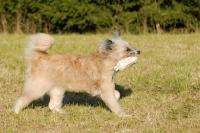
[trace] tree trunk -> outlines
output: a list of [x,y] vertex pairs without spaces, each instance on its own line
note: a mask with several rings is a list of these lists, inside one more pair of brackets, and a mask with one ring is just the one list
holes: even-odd
[[156,26],[156,30],[157,34],[163,34],[164,32],[162,28],[161,28],[159,23],[157,23]]
[[33,21],[32,23],[31,21],[30,26],[31,27],[29,31],[31,33],[36,33],[37,29],[36,31],[37,28],[35,23]]
[[3,13],[1,13],[1,17],[2,31],[3,33],[7,33],[7,27],[6,24],[7,26],[7,21]]
[[21,20],[21,14],[18,10],[17,12],[16,16],[17,14],[16,23],[16,28],[15,33],[22,33],[21,28],[21,24],[20,26]]
[[125,23],[125,29],[126,33],[129,33],[129,25],[132,21],[133,23],[133,19],[131,19]]
[[26,32],[28,35],[30,27],[29,24],[29,19],[27,19],[26,24]]
[[46,23],[45,24],[43,30],[45,33],[49,33],[48,27]]
[[147,17],[144,17],[143,20],[143,34],[147,33],[148,29],[147,24]]

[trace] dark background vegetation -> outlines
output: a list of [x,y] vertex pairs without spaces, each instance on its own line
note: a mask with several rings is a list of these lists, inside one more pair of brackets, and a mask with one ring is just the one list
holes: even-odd
[[111,30],[118,29],[122,30],[127,33],[134,33],[138,34],[149,33],[185,33],[198,32],[200,27],[200,0],[0,0],[0,33],[33,33],[37,32],[54,33],[101,33],[110,32]]

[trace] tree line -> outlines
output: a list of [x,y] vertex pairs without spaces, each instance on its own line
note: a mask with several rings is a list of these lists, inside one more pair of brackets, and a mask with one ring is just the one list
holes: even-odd
[[123,32],[140,34],[145,33],[164,33],[168,32],[179,33],[185,33],[198,32],[200,25],[200,0],[112,0],[114,1],[108,0],[0,0],[0,33],[33,33],[37,32],[54,33],[81,33],[92,32],[97,33],[99,32],[104,33],[115,29],[119,29],[125,31]]

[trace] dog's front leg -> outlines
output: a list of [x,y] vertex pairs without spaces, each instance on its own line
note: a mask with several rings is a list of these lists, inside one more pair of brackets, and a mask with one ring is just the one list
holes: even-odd
[[102,87],[101,96],[102,100],[103,100],[113,113],[117,114],[116,115],[121,117],[122,116],[127,116],[123,111],[120,105],[117,101],[119,99],[114,95],[116,95],[115,92],[116,94],[114,83],[104,83],[103,85],[102,83]]

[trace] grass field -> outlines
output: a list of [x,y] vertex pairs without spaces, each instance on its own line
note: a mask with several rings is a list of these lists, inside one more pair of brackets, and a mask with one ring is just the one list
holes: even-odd
[[[145,35],[137,36],[128,34],[123,36],[123,39],[127,40],[131,46],[134,46],[141,50],[141,55],[139,56],[137,64],[117,73],[115,76],[116,89],[120,91],[121,95],[119,102],[127,113],[133,116],[130,118],[120,118],[111,113],[110,111],[100,99],[91,97],[85,93],[77,93],[69,92],[65,94],[63,109],[68,113],[64,114],[52,113],[48,107],[49,96],[46,96],[42,99],[33,102],[18,115],[14,114],[12,109],[15,101],[20,95],[22,91],[24,81],[24,77],[26,65],[24,61],[24,49],[28,35],[6,35],[2,34],[0,37],[0,133],[24,132],[37,133],[114,133],[189,133],[200,133],[200,34],[180,35]],[[59,53],[68,52],[80,55],[84,54],[88,54],[96,51],[105,38],[111,38],[113,35],[78,35],[73,34],[69,35],[54,35],[56,43],[49,53]]]

